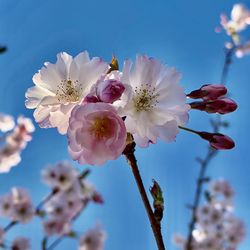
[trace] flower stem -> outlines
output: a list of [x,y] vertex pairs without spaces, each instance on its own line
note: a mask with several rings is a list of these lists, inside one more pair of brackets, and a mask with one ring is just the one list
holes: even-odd
[[181,126],[178,126],[180,129],[190,132],[194,134],[199,134],[199,132],[189,128]]
[[140,173],[138,167],[136,158],[134,153],[135,149],[135,143],[133,142],[129,144],[128,144],[123,153],[125,156],[131,168],[138,187],[140,194],[146,210],[154,235],[158,248],[158,250],[165,250],[165,248],[161,231],[161,226],[159,222],[157,221],[155,217],[152,209],[147,196]]

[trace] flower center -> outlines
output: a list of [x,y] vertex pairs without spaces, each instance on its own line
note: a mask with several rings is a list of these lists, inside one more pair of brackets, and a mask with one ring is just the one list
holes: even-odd
[[57,98],[59,102],[77,102],[80,100],[82,91],[83,89],[81,83],[80,85],[78,80],[75,80],[73,83],[71,79],[66,80],[64,79],[58,84],[56,94]]
[[98,139],[104,139],[109,137],[112,133],[111,128],[110,119],[109,119],[105,117],[103,118],[97,117],[92,125],[90,129],[90,132]]
[[154,87],[152,88],[151,84],[143,84],[138,88],[137,86],[135,89],[135,95],[133,98],[134,105],[135,109],[137,112],[144,111],[149,111],[153,109],[157,104],[158,102],[157,98],[159,97],[159,94],[155,94],[155,89]]

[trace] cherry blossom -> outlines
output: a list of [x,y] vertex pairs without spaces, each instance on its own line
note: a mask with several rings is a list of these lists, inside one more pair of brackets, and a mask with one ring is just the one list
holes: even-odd
[[70,119],[68,132],[69,152],[73,160],[77,160],[81,164],[102,165],[108,160],[110,160],[118,158],[124,150],[126,142],[126,130],[125,125],[121,117],[119,117],[115,109],[110,104],[102,103],[89,103],[77,106],[73,110]]
[[87,51],[81,53],[74,58],[65,52],[57,54],[57,63],[53,64],[46,62],[44,67],[37,73],[33,76],[33,81],[36,86],[29,89],[26,93],[26,108],[35,109],[34,115],[36,122],[38,122],[41,127],[57,127],[60,134],[65,134],[67,131],[70,114],[74,106],[80,103],[88,93],[93,84],[100,78],[102,74],[106,72],[108,68],[108,64],[102,61],[100,58],[96,57],[90,59]]
[[128,60],[124,62],[123,75],[120,82],[130,85],[132,89],[132,92],[129,100],[123,111],[126,118],[125,122],[127,131],[133,134],[135,141],[140,147],[147,147],[149,142],[156,143],[158,137],[166,142],[170,142],[174,140],[179,130],[178,125],[184,125],[188,120],[188,112],[190,107],[186,102],[186,96],[182,88],[178,83],[180,79],[181,75],[174,69],[161,64],[158,60],[144,56],[138,55],[134,66],[132,69],[132,62]]

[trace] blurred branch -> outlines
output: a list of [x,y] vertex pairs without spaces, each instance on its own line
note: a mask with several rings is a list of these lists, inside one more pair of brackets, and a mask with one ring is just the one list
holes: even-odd
[[[203,159],[200,157],[198,157],[198,162],[200,165],[200,170],[196,185],[196,188],[194,200],[193,204],[191,206],[192,211],[191,220],[189,224],[188,238],[186,246],[186,250],[193,250],[192,246],[193,236],[192,234],[195,227],[196,221],[196,215],[197,209],[200,204],[201,197],[202,195],[203,185],[206,181],[206,173],[210,163],[212,159],[216,156],[218,151],[215,150],[210,147],[209,147],[206,155]],[[235,51],[235,47],[232,48],[225,51],[225,58],[223,67],[221,75],[221,83],[225,85],[227,80],[228,75],[230,66],[232,63],[232,58]],[[211,124],[214,133],[219,133],[222,127],[225,127],[225,122],[222,122],[221,119],[220,115],[217,115],[215,120],[212,121]]]

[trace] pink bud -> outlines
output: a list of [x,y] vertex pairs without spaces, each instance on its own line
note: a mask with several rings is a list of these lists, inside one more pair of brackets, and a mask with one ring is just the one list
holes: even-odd
[[96,192],[94,193],[92,198],[95,203],[103,204],[104,202],[103,198],[102,197],[99,193]]
[[212,147],[217,150],[225,150],[232,149],[235,145],[234,141],[229,137],[225,135],[218,133],[217,133],[199,132],[200,137],[208,141],[209,141],[211,147]]
[[100,100],[101,101],[107,103],[112,103],[120,98],[123,93],[125,89],[124,85],[119,81],[112,79],[108,80],[105,80],[98,83],[96,90],[97,96]]
[[226,98],[221,98],[223,99],[219,99],[210,101],[196,102],[190,103],[191,108],[203,111],[205,111],[208,113],[214,113],[225,114],[230,113],[236,110],[237,109],[237,105],[232,99]]
[[214,100],[220,97],[225,95],[227,92],[227,90],[225,86],[221,84],[206,84],[208,85],[203,85],[200,89],[192,91],[192,92],[187,95],[189,97],[193,99],[196,99],[201,98],[204,100]]
[[88,95],[84,98],[83,103],[85,102],[86,103],[95,103],[99,102],[99,99],[95,96],[90,94]]

